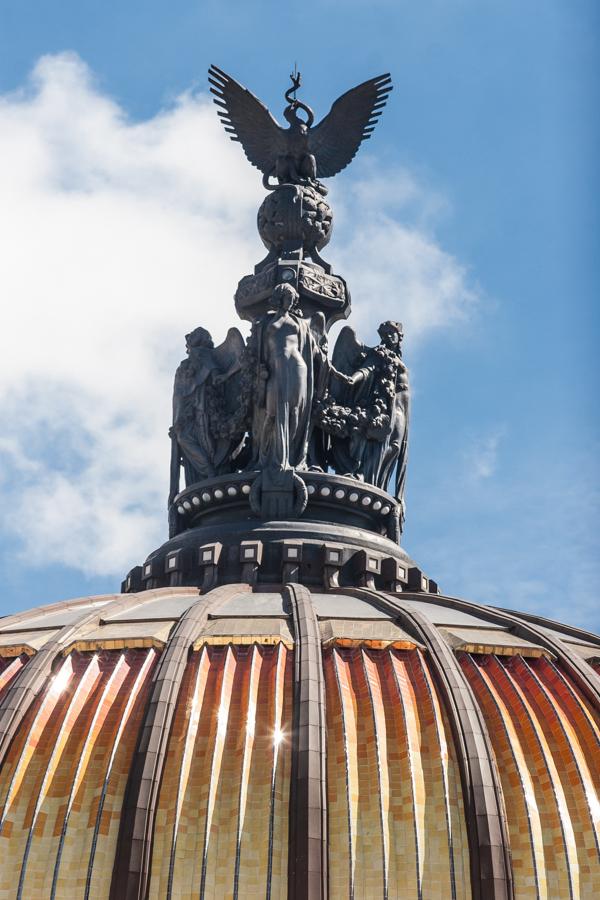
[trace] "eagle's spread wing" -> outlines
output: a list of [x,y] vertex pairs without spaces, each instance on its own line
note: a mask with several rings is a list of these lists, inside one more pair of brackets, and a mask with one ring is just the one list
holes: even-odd
[[316,159],[318,177],[330,177],[335,175],[347,166],[355,156],[362,141],[369,138],[386,103],[388,95],[392,88],[390,73],[369,80],[350,90],[336,100],[327,116],[309,132],[310,149]]
[[220,107],[218,114],[231,140],[240,142],[249,161],[265,174],[271,171],[279,155],[285,154],[287,146],[285,136],[286,130],[280,127],[269,111],[258,98],[215,65],[211,65],[209,72],[210,91],[215,95],[215,104]]

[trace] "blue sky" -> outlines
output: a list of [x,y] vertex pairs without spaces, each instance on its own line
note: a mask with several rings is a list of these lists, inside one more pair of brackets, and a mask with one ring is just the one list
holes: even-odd
[[[259,176],[231,149],[222,152],[204,111],[205,71],[211,61],[235,75],[280,115],[288,74],[296,60],[304,79],[303,97],[322,115],[341,91],[387,69],[396,85],[388,108],[369,147],[334,184],[336,231],[326,254],[353,289],[354,317],[366,340],[380,312],[407,320],[406,355],[413,374],[414,398],[405,546],[445,591],[500,605],[530,610],[599,631],[598,504],[598,272],[597,71],[600,10],[595,2],[463,0],[308,2],[289,6],[270,2],[69,2],[22,2],[0,6],[0,130],[10,147],[26,203],[6,174],[3,207],[15,212],[3,241],[24,266],[0,275],[2,292],[17,297],[8,323],[0,395],[5,431],[2,457],[0,551],[3,586],[0,614],[64,597],[115,590],[123,573],[142,558],[134,534],[143,535],[143,555],[163,538],[167,471],[160,483],[171,373],[182,351],[177,337],[204,320],[208,292],[223,299],[223,328],[236,319],[225,299],[261,252],[252,222],[260,191]],[[122,292],[117,326],[103,334],[102,305],[109,291]],[[46,248],[63,234],[74,250],[60,266]],[[135,414],[141,445],[136,455],[122,420]],[[202,242],[211,239],[221,256],[202,259]],[[110,239],[129,215],[131,226],[119,243]],[[160,247],[162,269],[144,269]],[[124,354],[140,355],[136,369],[125,369]],[[164,292],[154,295],[151,286],[164,277]],[[210,168],[213,189],[199,168]],[[98,359],[88,365],[82,346]],[[135,157],[137,139],[146,156]]]

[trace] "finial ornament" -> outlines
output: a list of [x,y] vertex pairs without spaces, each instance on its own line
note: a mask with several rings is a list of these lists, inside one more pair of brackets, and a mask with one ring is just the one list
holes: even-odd
[[[170,504],[171,534],[190,526],[199,515],[218,515],[204,504],[219,503],[226,516],[227,503],[245,502],[253,515],[264,521],[299,518],[323,501],[329,507],[322,516],[343,514],[398,541],[403,523],[409,416],[408,372],[402,356],[403,326],[387,320],[379,326],[380,343],[370,347],[360,341],[349,325],[341,330],[330,361],[328,342],[329,327],[350,314],[350,294],[344,279],[320,256],[331,237],[333,217],[321,179],[331,177],[347,166],[374,128],[392,88],[389,74],[371,79],[342,95],[316,127],[313,109],[297,97],[302,79],[296,65],[285,95],[284,129],[254,95],[216,66],[210,66],[209,79],[222,122],[231,139],[240,142],[249,161],[261,170],[268,193],[258,212],[258,231],[268,253],[239,283],[234,297],[238,316],[252,324],[247,342],[235,327],[217,348],[205,328],[197,328],[186,336],[187,357],[178,368],[174,386]],[[187,486],[179,490],[182,468]]]
[[[212,64],[209,70],[209,81],[219,110],[218,114],[231,140],[240,142],[248,160],[262,172],[265,187],[271,187],[269,179],[274,176],[279,183],[291,183],[318,185],[317,178],[332,177],[347,167],[356,154],[363,140],[370,139],[392,88],[391,76],[387,73],[368,80],[347,92],[336,100],[327,116],[314,128],[314,114],[311,108],[295,97],[301,81],[299,72],[291,75],[292,83],[285,96],[288,103],[283,115],[290,127],[282,128],[264,105],[257,97],[222,70]],[[303,110],[307,117],[304,121],[298,115],[298,110]]]

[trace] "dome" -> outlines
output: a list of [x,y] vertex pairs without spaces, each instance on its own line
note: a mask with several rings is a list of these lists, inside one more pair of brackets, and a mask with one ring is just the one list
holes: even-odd
[[357,897],[593,897],[600,884],[597,850],[598,706],[600,639],[578,629],[421,590],[383,590],[368,576],[361,587],[308,587],[298,582],[260,584],[260,564],[255,582],[221,584],[203,593],[194,586],[164,587],[52,604],[0,620],[0,844],[4,865],[0,890],[3,897],[271,897],[304,896]]

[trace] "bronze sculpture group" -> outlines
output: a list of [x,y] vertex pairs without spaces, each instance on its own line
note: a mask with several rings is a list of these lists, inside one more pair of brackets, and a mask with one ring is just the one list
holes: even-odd
[[312,109],[295,98],[301,76],[293,74],[284,115],[290,127],[283,130],[257,98],[218,68],[210,67],[209,78],[221,118],[232,139],[240,141],[249,160],[263,171],[264,183],[270,192],[259,212],[258,228],[269,255],[239,284],[235,299],[239,315],[253,324],[247,342],[235,327],[217,348],[206,330],[199,327],[186,336],[187,358],[179,365],[174,384],[170,507],[180,489],[180,471],[183,466],[186,486],[237,471],[257,472],[250,500],[255,513],[264,517],[281,517],[304,509],[302,471],[331,472],[366,482],[396,495],[402,512],[407,456],[409,413],[408,371],[402,357],[403,325],[388,320],[379,326],[380,342],[371,348],[361,343],[348,325],[341,330],[330,361],[327,334],[332,323],[349,315],[350,297],[346,284],[318,254],[330,237],[332,217],[324,186],[316,179],[336,174],[352,160],[362,140],[369,137],[391,89],[389,75],[377,77],[344,94],[333,106],[328,116],[315,128]]

